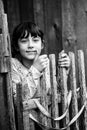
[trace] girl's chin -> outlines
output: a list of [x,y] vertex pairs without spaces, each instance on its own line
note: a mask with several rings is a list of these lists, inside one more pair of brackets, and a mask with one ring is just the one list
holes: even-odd
[[35,58],[35,56],[31,56],[31,57],[26,58],[29,60],[34,60]]
[[27,57],[23,57],[22,56],[23,60],[25,59],[26,60],[34,60],[35,58],[35,56],[29,56]]

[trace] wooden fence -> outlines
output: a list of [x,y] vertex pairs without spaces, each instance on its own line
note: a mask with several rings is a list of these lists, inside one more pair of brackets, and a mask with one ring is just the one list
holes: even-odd
[[[84,54],[82,50],[78,50],[77,53],[77,58],[76,57],[75,59],[75,54],[73,52],[69,52],[69,54],[71,61],[71,67],[70,67],[68,79],[67,78],[67,72],[65,68],[57,68],[56,70],[56,63],[55,56],[54,54],[50,54],[49,57],[49,65],[48,67],[43,74],[43,75],[41,78],[41,86],[40,95],[38,95],[38,98],[32,99],[30,99],[28,103],[26,101],[22,102],[22,97],[21,95],[22,91],[21,87],[22,88],[20,84],[17,85],[17,93],[18,103],[17,108],[18,116],[17,114],[18,120],[18,130],[35,130],[37,129],[35,124],[37,124],[44,130],[65,130],[63,129],[72,130],[86,130],[87,128],[87,115],[86,96],[87,98],[86,89],[85,69],[84,58]],[[76,65],[75,61],[76,61],[78,65],[78,70],[75,69],[77,69],[75,63]],[[50,89],[49,93],[47,93],[48,89],[49,87]],[[76,79],[76,74],[78,72],[77,78]],[[78,59],[78,61],[76,60],[77,59]]]
[[1,0],[0,1],[0,129],[3,130],[16,130],[15,124],[14,111],[13,99],[12,90],[11,73],[11,56],[10,39],[8,29],[7,14],[5,13],[4,12],[3,4]]

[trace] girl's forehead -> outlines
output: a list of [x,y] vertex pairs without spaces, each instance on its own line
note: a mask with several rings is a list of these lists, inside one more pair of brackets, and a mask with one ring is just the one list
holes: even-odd
[[24,35],[24,37],[26,37],[30,35],[31,37],[35,36],[33,37],[40,37],[38,33],[36,32],[30,32],[27,30],[25,30]]
[[[41,37],[37,34],[35,34],[29,33],[28,39],[29,37],[36,38],[40,38],[41,40]],[[25,35],[25,37],[26,37],[26,36]]]
[[27,39],[36,38],[41,39],[41,37],[37,35],[32,35],[34,34],[29,33],[29,35],[26,34],[21,38],[18,39]]

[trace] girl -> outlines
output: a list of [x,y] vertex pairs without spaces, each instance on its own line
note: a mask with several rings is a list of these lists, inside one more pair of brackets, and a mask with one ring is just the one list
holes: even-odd
[[[41,76],[43,71],[47,66],[48,62],[48,58],[46,54],[41,55],[42,49],[44,48],[44,44],[43,33],[39,27],[34,23],[29,22],[25,22],[20,24],[14,29],[12,37],[12,57],[13,55],[12,62],[12,74],[13,90],[13,94],[16,101],[16,84],[21,83],[23,87],[23,94],[22,94],[24,98],[22,99],[27,100],[28,100],[36,95],[37,95],[39,86],[40,84],[40,76]],[[59,64],[61,67],[65,67],[69,68],[70,64],[70,60],[68,55],[63,51],[62,51],[59,56]]]

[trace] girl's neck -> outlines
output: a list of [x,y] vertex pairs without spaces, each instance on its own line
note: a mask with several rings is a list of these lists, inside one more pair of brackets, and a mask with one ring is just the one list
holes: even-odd
[[33,60],[22,59],[22,63],[27,69],[31,69],[30,68],[33,64]]

